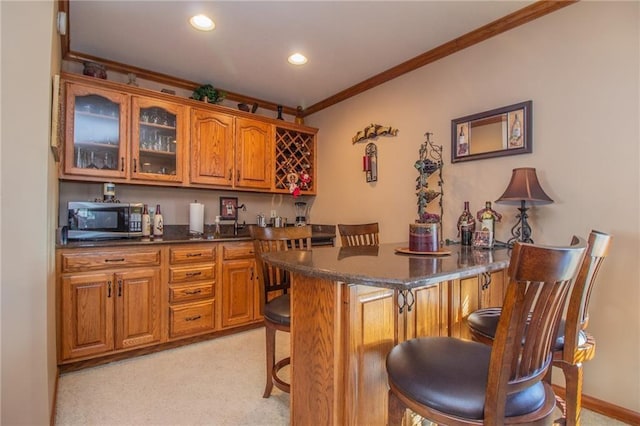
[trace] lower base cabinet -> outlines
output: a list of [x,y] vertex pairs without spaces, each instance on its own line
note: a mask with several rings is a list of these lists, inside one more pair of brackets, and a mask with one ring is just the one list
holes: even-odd
[[262,320],[260,309],[260,295],[255,267],[255,257],[253,247],[253,242],[222,244],[222,284],[221,293],[222,327],[226,328],[238,326]]
[[66,275],[61,278],[61,314],[62,320],[61,359],[71,359],[106,353],[114,350],[127,349],[161,342],[160,268],[141,268],[115,272]]
[[187,243],[115,248],[63,248],[56,251],[58,324],[58,364],[69,364],[140,348],[262,322],[260,293],[255,271],[253,245],[251,241]]

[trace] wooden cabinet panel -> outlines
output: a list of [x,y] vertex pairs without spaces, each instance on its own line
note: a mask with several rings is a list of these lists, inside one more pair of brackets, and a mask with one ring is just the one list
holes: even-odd
[[176,248],[172,247],[168,250],[170,250],[169,260],[171,264],[202,262],[213,262],[216,258],[216,245],[208,244],[206,247],[202,246],[192,246]]
[[224,244],[222,248],[222,256],[223,260],[244,259],[254,258],[255,255],[253,243],[249,241],[230,244]]
[[113,323],[114,307],[113,303],[114,291],[113,275],[107,273],[68,276],[61,279],[61,298],[60,302],[61,312],[61,358],[66,359],[87,356],[107,352],[114,349],[113,330]]
[[272,125],[262,122],[238,117],[236,120],[236,171],[235,186],[241,188],[266,189],[271,189],[273,185],[272,179],[273,173],[273,161],[274,155],[273,146]]
[[256,291],[256,284],[254,274],[254,269],[255,261],[252,259],[241,259],[224,262],[222,269],[222,293],[221,297],[222,307],[222,326],[225,327],[237,326],[251,322],[254,318],[254,299]]
[[160,341],[161,332],[160,325],[161,316],[160,299],[160,271],[157,267],[147,269],[140,269],[121,272],[115,274],[117,285],[117,294],[115,300],[116,317],[115,326],[116,331],[115,340],[117,349],[128,348]]
[[202,332],[211,331],[215,330],[215,306],[213,300],[199,302],[179,305],[170,307],[170,313],[169,336],[172,338],[186,336]]
[[432,286],[419,288],[413,290],[413,296],[414,304],[411,310],[406,312],[406,332],[403,340],[406,340],[417,337],[438,336],[448,336],[448,310],[449,306],[448,295],[448,282],[442,282]]
[[186,131],[186,106],[149,97],[132,96],[132,106],[131,153],[131,179],[159,182],[183,182],[184,155],[187,138]]
[[347,393],[358,395],[375,395],[375,397],[359,398],[354,407],[347,407],[349,417],[353,420],[352,424],[372,425],[387,417],[387,382],[379,379],[379,372],[385,369],[386,355],[396,343],[396,332],[398,321],[398,310],[394,298],[394,291],[389,289],[374,288],[365,286],[347,286],[349,292],[350,320],[351,329],[349,335],[349,371],[355,372],[347,378]]
[[117,250],[82,251],[66,252],[61,254],[61,262],[62,272],[79,272],[119,267],[146,266],[159,266],[161,257],[159,248],[151,248],[151,249]]
[[209,282],[194,284],[170,285],[169,290],[169,303],[179,303],[202,299],[215,297],[215,285],[213,281]]
[[94,86],[67,82],[65,86],[66,92],[65,142],[64,161],[61,170],[62,174],[107,178],[125,178],[128,173],[127,153],[128,145],[129,108],[130,96],[124,93]]
[[201,280],[211,280],[215,278],[215,265],[212,263],[208,264],[180,267],[173,267],[169,268],[169,277],[171,283],[189,282]]
[[191,164],[190,177],[192,183],[208,184],[231,187],[233,183],[234,155],[234,120],[232,116],[194,108],[191,111],[191,130],[190,134],[191,144]]

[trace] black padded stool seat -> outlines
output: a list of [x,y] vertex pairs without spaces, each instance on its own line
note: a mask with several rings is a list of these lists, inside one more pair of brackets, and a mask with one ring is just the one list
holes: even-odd
[[[467,322],[468,326],[474,335],[477,337],[481,336],[489,340],[493,340],[495,336],[502,309],[497,307],[489,308],[480,309],[470,314],[467,318]],[[562,351],[564,347],[565,329],[565,324],[564,320],[561,320],[559,326],[558,335],[554,343],[553,351]],[[578,336],[578,345],[584,345],[587,340],[587,336],[583,331],[579,331]]]
[[[386,363],[389,382],[401,388],[406,395],[418,402],[445,413],[463,418],[480,420],[484,418],[485,398],[489,371],[489,362],[491,355],[491,347],[480,343],[443,337],[439,337],[411,339],[395,346],[388,355]],[[545,389],[540,381],[531,386],[507,397],[505,413],[507,417],[522,415],[538,410],[545,403]],[[437,356],[437,354],[447,354],[447,356]]]
[[263,316],[272,322],[283,325],[290,326],[291,319],[290,310],[290,295],[287,293],[270,301],[264,305],[264,309]]

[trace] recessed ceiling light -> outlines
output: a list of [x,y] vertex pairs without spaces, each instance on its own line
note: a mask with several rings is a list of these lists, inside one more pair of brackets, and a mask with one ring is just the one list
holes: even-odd
[[195,28],[202,31],[212,31],[215,27],[215,23],[208,17],[204,15],[200,14],[194,16],[190,18],[189,23]]
[[299,53],[294,53],[288,57],[288,62],[294,65],[302,65],[306,63],[307,63],[307,58],[303,55]]

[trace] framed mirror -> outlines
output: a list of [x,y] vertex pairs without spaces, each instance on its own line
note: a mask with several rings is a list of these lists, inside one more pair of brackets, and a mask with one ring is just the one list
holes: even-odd
[[455,119],[451,123],[451,143],[452,163],[504,156],[528,153],[532,153],[532,100]]

